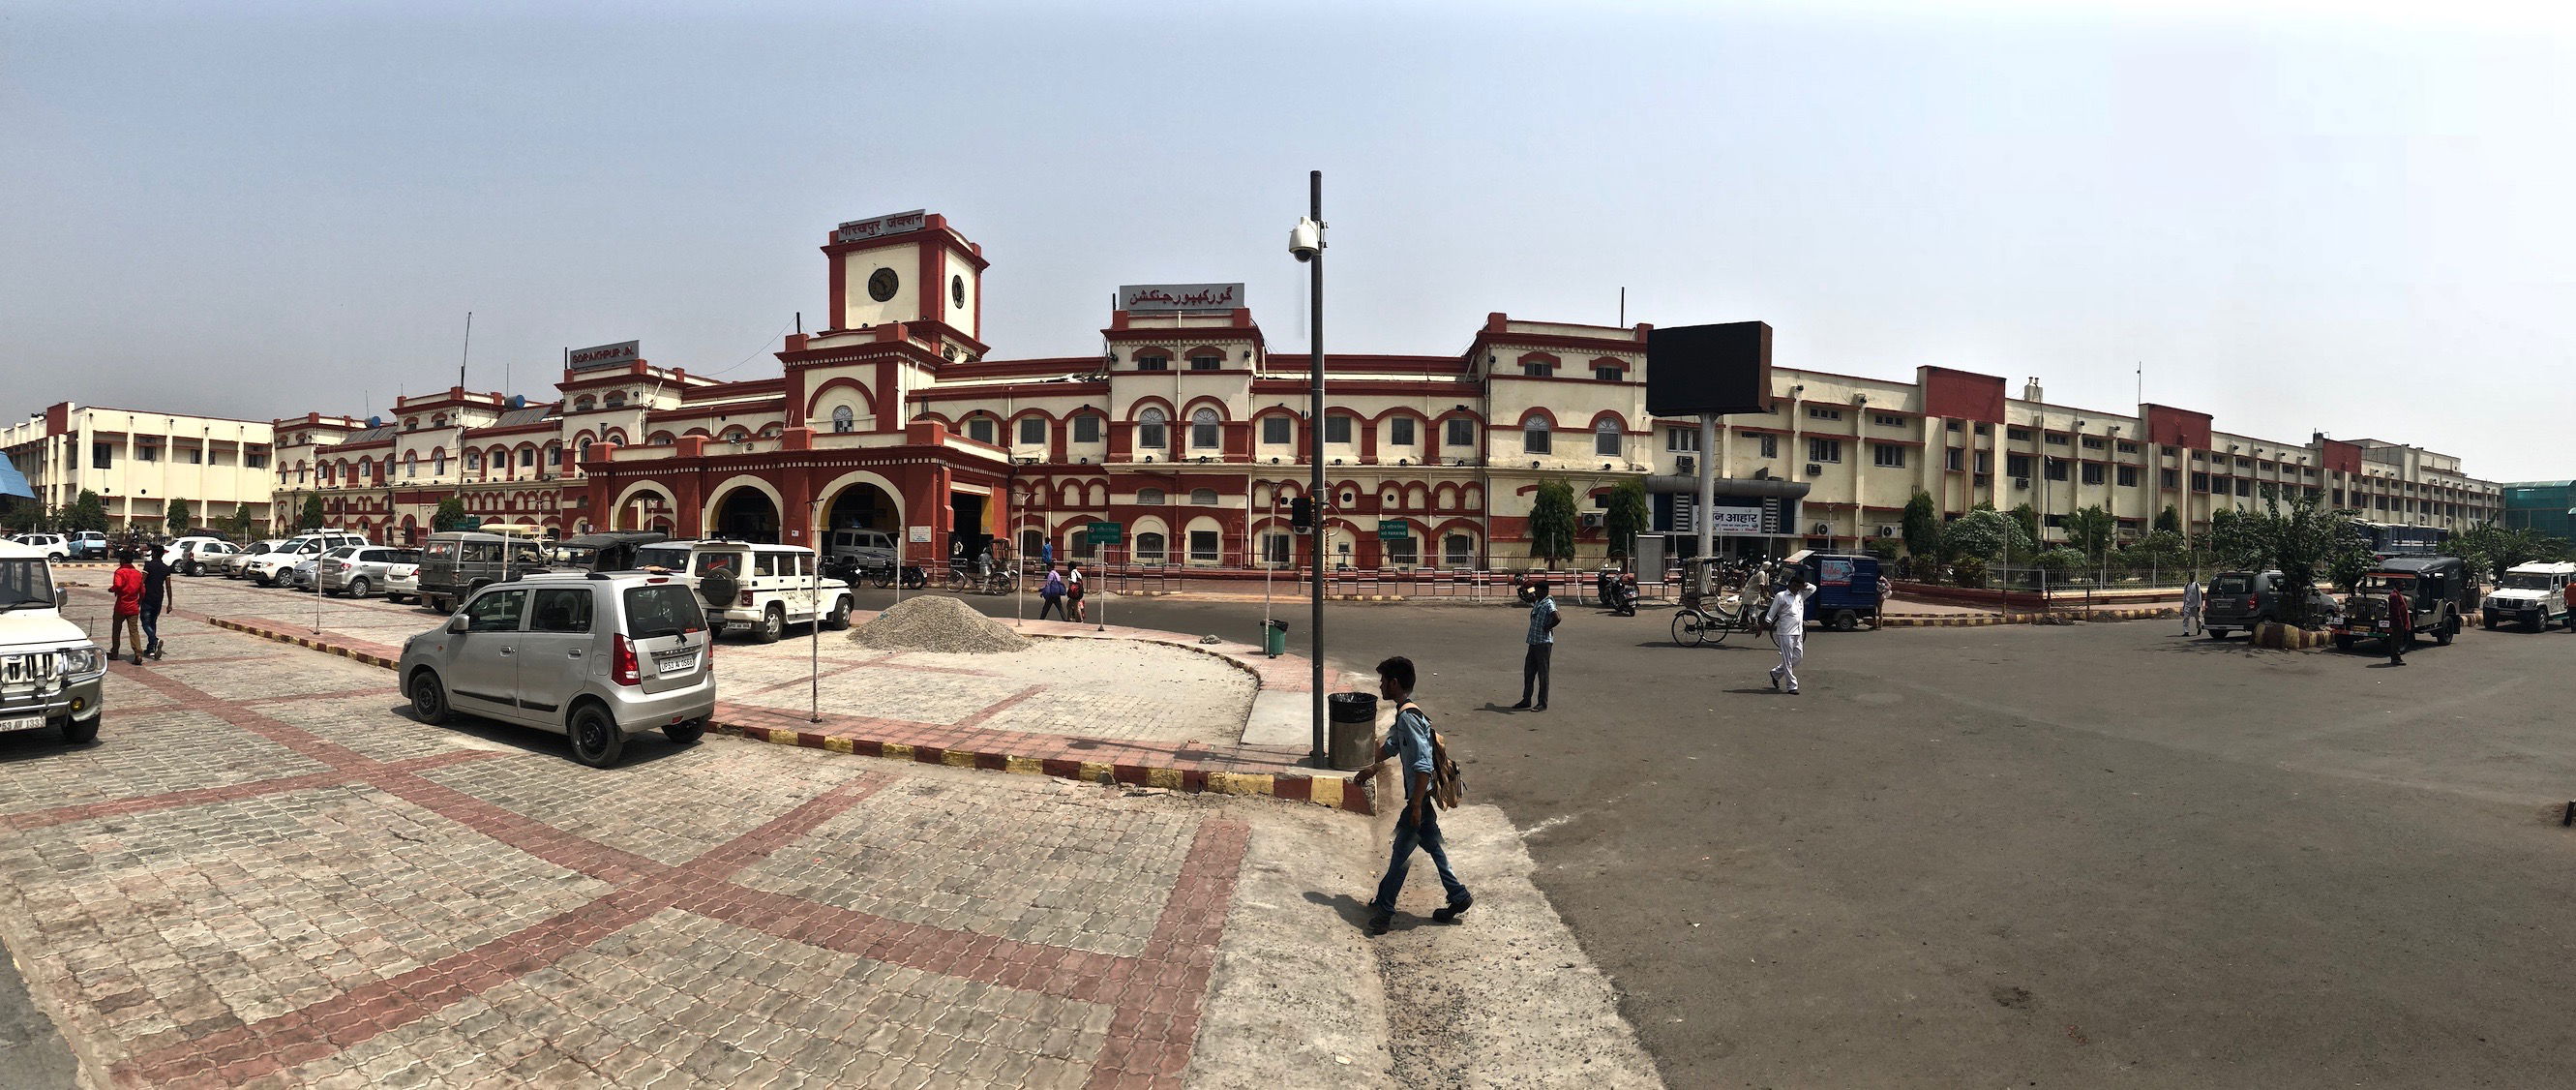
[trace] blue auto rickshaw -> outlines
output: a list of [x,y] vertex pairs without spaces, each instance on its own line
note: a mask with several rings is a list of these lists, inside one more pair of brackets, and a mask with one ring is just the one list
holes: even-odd
[[1864,554],[1847,554],[1802,550],[1789,555],[1784,562],[1800,567],[1815,584],[1817,589],[1808,606],[1806,615],[1810,623],[1819,623],[1839,631],[1857,631],[1865,621],[1873,630],[1879,626],[1880,607],[1886,590],[1877,558]]

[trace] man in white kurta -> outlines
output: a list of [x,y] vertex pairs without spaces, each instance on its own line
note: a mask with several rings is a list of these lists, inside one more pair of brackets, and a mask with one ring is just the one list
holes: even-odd
[[1787,585],[1773,597],[1765,616],[1765,623],[1770,628],[1780,656],[1780,663],[1768,672],[1775,691],[1785,686],[1787,694],[1796,695],[1801,689],[1795,670],[1803,655],[1803,624],[1807,602],[1815,590],[1802,571],[1789,576]]

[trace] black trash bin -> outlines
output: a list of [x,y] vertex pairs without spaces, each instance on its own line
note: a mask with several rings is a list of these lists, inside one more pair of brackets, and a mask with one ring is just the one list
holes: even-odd
[[1328,760],[1330,767],[1340,770],[1354,770],[1364,767],[1374,759],[1375,731],[1378,697],[1361,691],[1328,694]]

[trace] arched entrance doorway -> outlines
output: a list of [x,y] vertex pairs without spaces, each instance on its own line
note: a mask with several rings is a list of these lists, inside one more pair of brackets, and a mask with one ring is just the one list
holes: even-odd
[[778,509],[768,496],[757,488],[742,486],[729,491],[717,506],[711,535],[736,540],[759,543],[778,543],[780,521]]
[[897,504],[885,490],[875,484],[862,481],[846,486],[832,499],[827,518],[827,526],[832,529],[869,529],[892,533],[900,533]]
[[651,486],[640,486],[630,490],[618,499],[609,515],[609,528],[615,530],[639,530],[673,533],[676,525],[675,509],[667,494]]

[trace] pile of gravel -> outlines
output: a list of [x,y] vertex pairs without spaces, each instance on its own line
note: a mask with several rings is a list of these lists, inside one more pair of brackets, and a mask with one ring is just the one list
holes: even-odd
[[956,597],[926,596],[907,599],[853,630],[851,640],[870,649],[972,654],[1024,651],[1031,643],[1005,626],[982,616]]

